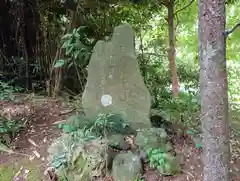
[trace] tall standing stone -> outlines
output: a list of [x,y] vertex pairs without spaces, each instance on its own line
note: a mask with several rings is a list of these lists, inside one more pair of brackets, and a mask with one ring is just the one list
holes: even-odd
[[88,118],[93,119],[100,113],[113,113],[115,114],[120,113],[130,123],[133,128],[140,128],[144,127],[146,128],[151,126],[149,118],[151,102],[150,94],[145,84],[141,75],[139,66],[135,55],[134,38],[134,32],[130,25],[127,24],[121,25],[115,28],[111,41],[98,41],[94,47],[91,59],[88,68],[88,74],[87,83],[82,98],[82,102],[85,113]]

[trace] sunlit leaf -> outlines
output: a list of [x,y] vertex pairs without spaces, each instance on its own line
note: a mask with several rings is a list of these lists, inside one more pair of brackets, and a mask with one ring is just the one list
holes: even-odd
[[65,66],[66,61],[62,59],[58,59],[60,60],[57,60],[54,66],[55,68],[59,68],[63,66],[64,64]]

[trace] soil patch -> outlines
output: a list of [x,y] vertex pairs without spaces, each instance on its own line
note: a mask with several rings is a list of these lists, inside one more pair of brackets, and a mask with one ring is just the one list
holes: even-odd
[[60,131],[54,123],[65,119],[67,115],[60,114],[66,109],[59,100],[45,99],[45,101],[37,104],[32,101],[23,100],[19,102],[0,101],[0,109],[9,115],[13,117],[21,117],[22,120],[26,125],[23,130],[19,133],[13,141],[12,145],[15,149],[13,150],[18,153],[21,153],[32,156],[29,158],[21,155],[15,154],[8,155],[10,154],[2,153],[0,155],[0,164],[5,164],[10,165],[14,164],[23,160],[30,159],[31,163],[43,169],[47,168],[47,148],[51,143],[53,139],[59,136]]

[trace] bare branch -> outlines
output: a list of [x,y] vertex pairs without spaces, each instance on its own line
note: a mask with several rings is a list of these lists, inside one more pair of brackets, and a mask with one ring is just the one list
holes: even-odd
[[164,56],[166,55],[164,54],[151,53],[145,52],[144,54],[146,55],[159,57]]
[[240,27],[240,23],[239,23],[235,25],[232,29],[228,30],[225,31],[225,35],[226,37],[230,34],[234,32],[236,29]]
[[174,15],[175,15],[187,8],[195,1],[193,0],[191,0],[188,4],[183,7],[175,12]]

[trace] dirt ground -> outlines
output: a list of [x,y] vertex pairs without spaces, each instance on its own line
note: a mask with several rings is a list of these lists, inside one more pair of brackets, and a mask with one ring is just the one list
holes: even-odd
[[[17,98],[15,102],[11,101],[0,101],[0,109],[3,110],[8,115],[22,117],[22,121],[26,124],[28,129],[25,128],[16,138],[12,144],[15,148],[15,152],[24,154],[29,156],[22,156],[24,155],[1,153],[0,156],[0,165],[17,165],[29,169],[36,168],[39,172],[42,178],[35,179],[36,181],[44,179],[43,174],[44,170],[49,166],[47,160],[47,149],[53,139],[59,136],[60,131],[55,123],[66,119],[70,114],[74,114],[73,112],[66,114],[70,110],[69,105],[62,100],[56,100],[42,97],[40,98],[30,98],[26,99],[26,95],[22,95]],[[202,170],[203,168],[201,160],[201,151],[195,149],[192,145],[182,140],[177,142],[175,146],[178,154],[183,155],[182,159],[183,165],[183,174],[173,177],[159,177],[155,172],[150,170],[145,173],[146,179],[144,180],[153,181],[202,181]],[[239,138],[235,135],[230,139],[233,147],[232,153],[234,153],[231,162],[231,171],[232,181],[240,181],[240,154],[238,154],[240,149]]]

